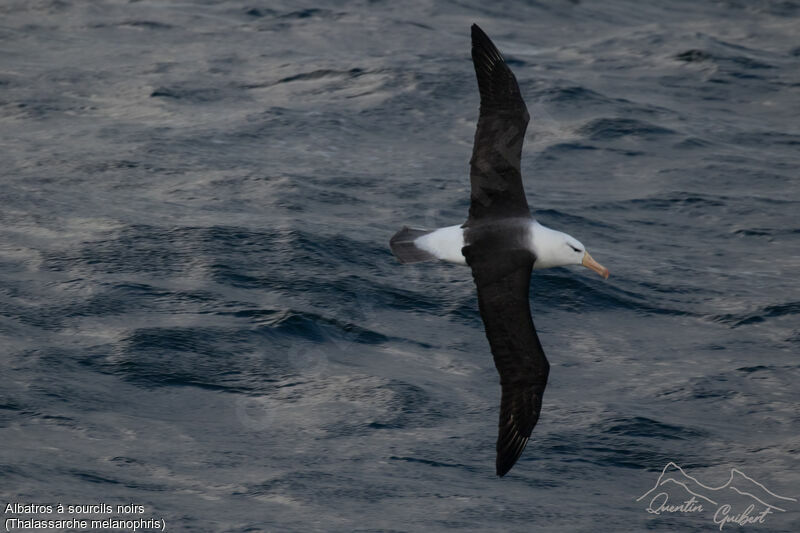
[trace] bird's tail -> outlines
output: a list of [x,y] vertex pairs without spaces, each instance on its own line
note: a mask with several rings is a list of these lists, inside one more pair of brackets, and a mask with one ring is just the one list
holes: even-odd
[[432,260],[437,258],[426,251],[419,248],[415,245],[415,241],[419,238],[432,232],[433,231],[405,226],[393,236],[390,241],[390,246],[393,253],[398,260],[402,263],[414,263]]

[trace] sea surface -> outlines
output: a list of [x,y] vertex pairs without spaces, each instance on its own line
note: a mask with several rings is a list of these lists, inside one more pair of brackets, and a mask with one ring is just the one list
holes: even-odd
[[[157,519],[170,531],[222,532],[477,531],[598,532],[697,531],[800,532],[800,4],[796,1],[477,1],[151,1],[4,0],[0,7],[0,502],[8,519]],[[534,320],[552,367],[541,418],[522,458],[504,479],[493,474],[500,390],[468,268],[447,264],[400,265],[389,252],[388,240],[403,224],[432,228],[464,222],[469,204],[468,166],[479,104],[470,52],[470,25],[475,21],[493,38],[515,73],[532,116],[521,162],[529,202],[539,222],[574,235],[612,274],[607,281],[583,268],[535,271],[530,294]],[[652,495],[636,501],[676,467],[707,487],[720,488],[736,470],[774,495],[772,511],[758,524],[715,523],[714,509],[648,512]],[[743,511],[730,487],[716,492],[715,505]],[[85,508],[58,514],[58,505],[111,505],[113,510]],[[54,506],[52,510],[8,508],[9,504]]]

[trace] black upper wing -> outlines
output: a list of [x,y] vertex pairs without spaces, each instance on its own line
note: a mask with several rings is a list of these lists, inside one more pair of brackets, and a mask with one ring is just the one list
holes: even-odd
[[477,288],[480,311],[502,385],[502,394],[497,445],[496,471],[499,476],[506,474],[519,458],[539,418],[543,395],[549,372],[549,365],[533,325],[528,298],[530,279],[534,258],[527,250],[506,251],[500,260],[492,250],[488,254],[483,247],[468,246],[463,249],[472,271]]
[[479,118],[470,165],[471,201],[467,226],[490,217],[529,217],[530,214],[521,178],[520,168],[521,152],[529,117],[516,80],[500,53],[489,38],[477,25],[472,24],[472,56],[481,97]]

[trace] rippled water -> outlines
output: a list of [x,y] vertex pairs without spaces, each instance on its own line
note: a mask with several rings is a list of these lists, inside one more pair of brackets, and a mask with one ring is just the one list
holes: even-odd
[[[0,4],[0,143],[3,155],[0,194],[0,466],[2,503],[138,504],[174,531],[685,531],[716,529],[708,513],[649,514],[636,498],[651,488],[669,460],[709,485],[721,485],[735,467],[780,495],[800,497],[798,270],[800,263],[800,128],[800,4],[788,1],[656,2],[425,2],[331,2],[320,7],[284,2],[17,1]],[[446,264],[399,265],[389,253],[388,238],[403,224],[432,227],[461,223],[468,210],[468,164],[479,99],[469,55],[469,24],[478,22],[506,54],[532,115],[522,161],[529,201],[541,222],[577,236],[612,273],[608,282],[576,268],[535,272],[531,292],[535,321],[552,366],[542,417],[522,458],[505,479],[493,476],[499,389],[469,270]],[[798,531],[800,502],[739,530]]]

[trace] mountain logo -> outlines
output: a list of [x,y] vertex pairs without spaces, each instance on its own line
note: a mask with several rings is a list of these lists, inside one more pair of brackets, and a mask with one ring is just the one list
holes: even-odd
[[786,511],[790,505],[797,503],[797,499],[776,494],[738,469],[731,468],[728,480],[722,485],[715,487],[703,484],[694,477],[688,474],[674,462],[669,462],[663,469],[654,486],[635,500],[647,502],[646,512],[657,515],[679,513],[689,514],[709,513],[721,531],[727,524],[735,524],[741,526],[753,524],[764,524],[770,514]]

